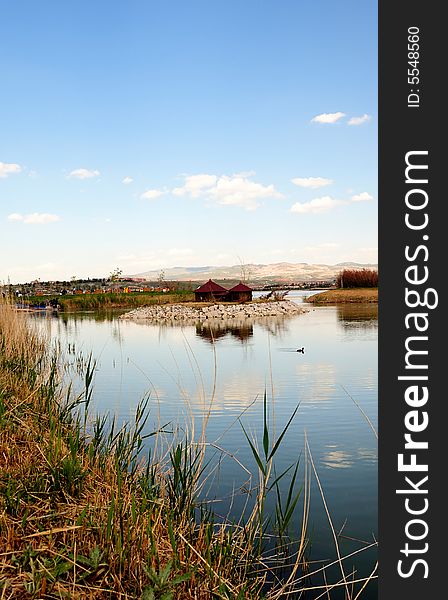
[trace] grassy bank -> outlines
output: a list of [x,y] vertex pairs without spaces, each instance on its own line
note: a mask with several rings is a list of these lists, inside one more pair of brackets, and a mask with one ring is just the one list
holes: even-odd
[[[306,546],[306,519],[288,572],[290,579],[280,583],[267,565],[275,563],[275,551],[269,560],[263,555],[266,548],[264,505],[269,488],[277,494],[279,477],[274,477],[273,461],[279,445],[270,438],[265,419],[262,454],[251,445],[258,467],[259,482],[252,491],[255,501],[244,522],[234,523],[218,522],[205,504],[198,500],[206,471],[204,431],[199,432],[198,441],[188,438],[174,439],[164,449],[161,438],[159,449],[140,461],[147,412],[144,402],[137,410],[134,424],[118,429],[105,418],[97,418],[89,425],[87,410],[92,397],[94,361],[79,357],[72,366],[83,377],[84,391],[77,396],[61,385],[60,372],[70,373],[70,366],[50,350],[47,342],[26,323],[25,316],[0,303],[0,590],[2,598],[138,598],[149,600],[230,598],[237,599],[279,598],[296,585],[296,574],[303,571],[304,550]],[[301,497],[306,516],[308,495],[295,489],[297,481],[297,462],[287,498],[281,501],[276,524],[278,539],[274,546],[283,565],[285,556],[288,522]]]
[[167,293],[153,292],[115,293],[93,294],[86,294],[30,297],[25,300],[25,304],[35,305],[43,302],[47,303],[53,299],[57,300],[62,310],[67,311],[80,311],[103,310],[118,308],[134,308],[154,304],[164,304],[173,303],[190,302],[194,300],[194,293],[187,291],[180,291]]
[[[57,301],[62,311],[67,312],[98,311],[106,311],[112,309],[130,309],[152,305],[182,304],[186,304],[197,309],[220,302],[196,302],[194,292],[186,291],[178,291],[169,293],[151,292],[119,293],[66,295],[48,296],[32,296],[20,301],[22,305],[37,306],[42,303],[48,304],[53,300]],[[275,297],[267,300],[258,298],[251,301],[251,303],[263,303],[276,301]],[[232,302],[226,301],[224,305],[239,304],[240,302],[236,301]]]
[[345,288],[343,289],[333,289],[311,296],[306,299],[307,302],[315,304],[355,303],[378,303],[378,288]]

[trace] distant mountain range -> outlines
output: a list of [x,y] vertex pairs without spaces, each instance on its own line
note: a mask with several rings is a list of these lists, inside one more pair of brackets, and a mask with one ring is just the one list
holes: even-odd
[[[254,282],[276,283],[301,282],[333,279],[343,268],[353,268],[360,269],[364,268],[377,269],[377,264],[366,264],[351,262],[344,262],[333,265],[300,263],[292,263],[283,262],[270,264],[254,264],[223,266],[177,267],[163,269],[164,277],[166,281],[190,281],[199,282],[211,279],[233,281],[243,279]],[[152,270],[131,276],[142,278],[151,281],[156,281],[159,277],[162,270]]]

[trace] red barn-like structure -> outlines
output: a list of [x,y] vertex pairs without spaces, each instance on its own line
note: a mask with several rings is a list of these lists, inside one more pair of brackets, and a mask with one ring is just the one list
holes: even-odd
[[209,281],[195,290],[195,301],[204,301],[223,300],[226,295],[228,294],[228,290],[216,283],[209,279]]
[[195,301],[210,302],[218,300],[221,301],[244,302],[252,300],[252,294],[253,290],[249,287],[241,282],[229,290],[221,286],[209,278],[209,281],[195,290]]
[[238,301],[243,302],[252,300],[252,294],[253,290],[251,288],[240,281],[240,283],[232,288],[228,291],[228,296],[225,298],[231,301]]

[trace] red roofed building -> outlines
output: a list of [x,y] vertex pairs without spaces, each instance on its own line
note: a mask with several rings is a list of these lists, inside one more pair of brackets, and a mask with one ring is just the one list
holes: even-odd
[[243,302],[252,300],[252,294],[253,290],[242,282],[236,285],[228,291],[228,296],[225,298],[230,301],[236,301]]
[[204,301],[223,300],[226,295],[228,294],[228,290],[216,283],[209,279],[209,281],[195,290],[195,301]]

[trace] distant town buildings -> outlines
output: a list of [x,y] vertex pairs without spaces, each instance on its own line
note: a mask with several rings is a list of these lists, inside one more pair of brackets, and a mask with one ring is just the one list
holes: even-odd
[[37,280],[27,283],[16,285],[7,284],[0,287],[2,291],[12,294],[19,298],[31,296],[34,297],[49,296],[94,294],[117,293],[156,292],[165,293],[177,288],[176,283],[167,283],[165,282],[161,285],[156,282],[149,282],[142,278],[124,278],[113,282],[107,279],[94,279],[70,281],[46,281],[44,282]]
[[35,280],[28,283],[18,284],[0,284],[0,292],[4,294],[10,294],[18,298],[90,294],[151,292],[166,293],[178,290],[195,292],[196,301],[209,301],[210,299],[228,301],[251,301],[253,291],[267,291],[305,289],[317,289],[333,287],[336,280],[282,281],[260,281],[250,287],[244,283],[240,282],[235,285],[235,280],[222,280],[224,286],[214,281],[210,280],[196,289],[198,283],[193,281],[149,281],[143,278],[120,277],[113,281],[108,278],[98,279],[84,279],[60,281],[45,281]]

